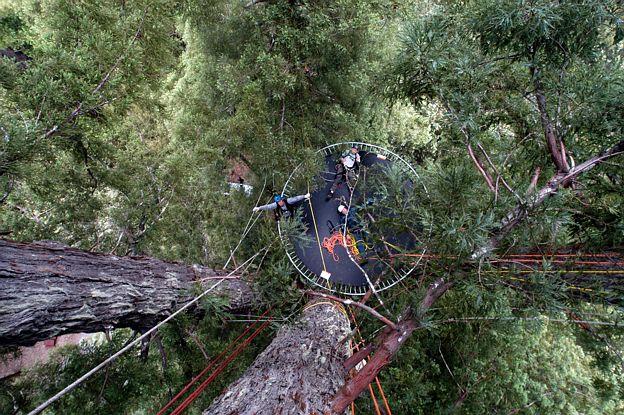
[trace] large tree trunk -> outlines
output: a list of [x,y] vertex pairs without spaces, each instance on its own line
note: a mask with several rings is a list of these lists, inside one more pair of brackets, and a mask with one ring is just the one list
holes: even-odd
[[343,364],[349,353],[346,343],[346,339],[350,331],[350,324],[342,308],[326,300],[310,302],[304,309],[303,315],[295,324],[282,327],[273,341],[256,359],[252,366],[219,397],[213,403],[203,414],[233,415],[272,414],[328,414],[331,399],[344,383],[345,371]]
[[[200,286],[205,289],[217,283],[219,274],[210,268],[168,262],[146,257],[121,257],[79,250],[55,243],[36,243],[28,244],[0,240],[0,345],[27,345],[65,333],[86,332],[97,332],[112,328],[129,327],[140,331],[151,327],[193,298],[194,290]],[[248,285],[237,277],[230,277],[217,286],[209,295],[213,298],[224,298],[231,310],[250,307],[254,296]]]

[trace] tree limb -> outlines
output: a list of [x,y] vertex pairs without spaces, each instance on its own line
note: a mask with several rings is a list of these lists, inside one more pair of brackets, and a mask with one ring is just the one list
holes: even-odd
[[541,173],[541,168],[537,167],[532,178],[529,186],[527,189],[526,194],[529,194],[533,192],[537,185],[537,183]]
[[310,295],[325,298],[330,300],[339,302],[346,305],[352,305],[360,308],[364,310],[385,324],[393,329],[397,330],[397,325],[393,322],[372,308],[360,302],[356,302],[349,299],[343,299],[327,294],[309,290],[304,293]]
[[[217,284],[218,280],[213,279],[200,282],[201,277],[219,277],[224,274],[202,266],[191,266],[144,257],[129,258],[90,252],[68,247],[58,243],[44,242],[26,244],[0,239],[0,345],[29,345],[64,333],[97,332],[112,327],[117,328],[128,327],[142,331],[161,321],[194,297],[193,291],[199,287],[206,289]],[[230,310],[250,308],[255,295],[246,283],[239,279],[224,279],[211,293],[214,298],[223,297],[228,302]]]
[[545,186],[532,196],[524,203],[519,204],[502,219],[497,229],[487,244],[475,251],[472,256],[472,259],[482,258],[489,255],[500,243],[515,227],[526,219],[533,210],[541,205],[561,188],[569,187],[575,178],[610,158],[624,153],[624,139],[612,147],[574,167],[567,172],[560,172],[554,175]]
[[[108,83],[113,72],[116,70],[127,55],[132,46],[140,36],[147,12],[147,10],[145,10],[135,33],[122,54],[117,59],[98,84],[92,91],[90,95],[94,95],[101,91],[102,88]],[[60,124],[55,125],[45,133],[44,138],[46,139],[51,137],[59,132],[61,127],[73,121],[82,113],[83,101],[80,101],[76,107],[64,121]]]
[[485,157],[489,164],[496,174],[497,178],[496,182],[497,182],[496,186],[497,188],[498,184],[499,179],[503,184],[504,187],[518,199],[520,199],[520,197],[511,187],[500,173],[495,165],[483,147],[480,143],[477,143],[478,148],[479,148]]
[[467,140],[466,145],[467,149],[470,156],[478,170],[484,178],[489,188],[492,192],[497,193],[491,176],[485,169],[482,163],[476,156],[471,145]]
[[536,99],[538,110],[540,114],[540,119],[549,152],[558,172],[568,172],[570,169],[566,156],[565,148],[561,139],[558,135],[548,114],[546,104],[546,98],[542,83],[541,84],[539,69],[533,66],[532,65],[531,70],[535,91],[534,89],[534,94]]
[[420,319],[439,298],[453,285],[449,282],[439,277],[434,283],[430,285],[415,314],[409,308],[404,314],[405,318],[399,321],[395,330],[387,326],[378,338],[379,342],[375,352],[366,365],[349,380],[343,386],[333,399],[331,404],[332,412],[336,414],[342,414],[345,410],[368,386],[385,366],[390,363],[400,348],[416,329],[421,328]]

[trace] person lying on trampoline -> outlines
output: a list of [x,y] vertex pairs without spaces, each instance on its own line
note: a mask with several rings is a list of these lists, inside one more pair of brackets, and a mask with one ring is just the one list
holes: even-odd
[[255,207],[253,208],[253,212],[263,211],[268,210],[274,210],[275,220],[278,221],[283,217],[288,218],[294,215],[294,212],[296,207],[295,205],[305,199],[310,199],[310,193],[305,194],[288,198],[280,195],[274,195],[274,202],[266,205]]
[[326,199],[328,200],[332,198],[339,185],[343,182],[349,183],[354,181],[358,174],[361,158],[357,147],[353,146],[349,150],[344,152],[339,159],[339,162],[335,165],[336,174],[332,185]]
[[345,224],[348,232],[352,234],[355,239],[356,246],[360,256],[365,252],[365,246],[363,242],[363,227],[357,214],[355,206],[348,207],[343,204],[340,204],[337,209],[340,216],[340,228],[337,228],[338,232],[343,233]]
[[359,223],[356,218],[356,210],[353,206],[351,209],[347,208],[344,204],[340,204],[337,209],[340,216],[340,221],[339,223],[342,228],[346,224],[348,229],[355,230],[360,228]]

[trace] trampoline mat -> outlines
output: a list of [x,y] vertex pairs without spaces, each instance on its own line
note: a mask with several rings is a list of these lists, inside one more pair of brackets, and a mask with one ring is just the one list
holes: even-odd
[[[383,170],[390,167],[394,162],[387,159],[378,158],[377,154],[369,151],[360,150],[361,166],[356,179],[350,182],[354,186],[352,199],[349,186],[345,181],[341,182],[331,199],[326,199],[336,175],[335,166],[340,155],[339,151],[325,155],[325,171],[320,173],[323,185],[313,192],[309,201],[305,201],[297,205],[306,229],[307,242],[303,243],[298,239],[290,241],[294,253],[300,262],[316,277],[321,277],[324,270],[330,275],[328,281],[324,278],[316,278],[316,284],[327,282],[322,286],[344,286],[348,292],[355,294],[363,292],[369,284],[377,279],[387,267],[379,258],[377,250],[383,249],[387,252],[391,246],[407,249],[414,246],[414,241],[409,234],[368,235],[359,228],[353,229],[347,226],[348,232],[358,241],[356,245],[359,249],[359,258],[340,243],[333,245],[333,254],[323,245],[323,241],[337,232],[343,232],[344,216],[338,212],[339,204],[348,205],[350,200],[353,209],[368,202],[363,198],[376,193],[373,180],[367,180],[366,175],[383,174]],[[412,182],[406,177],[405,187],[408,192],[411,188]]]

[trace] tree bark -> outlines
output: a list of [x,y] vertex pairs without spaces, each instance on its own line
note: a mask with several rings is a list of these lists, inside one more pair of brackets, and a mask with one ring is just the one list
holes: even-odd
[[282,327],[272,342],[256,359],[250,368],[204,411],[204,415],[301,414],[326,414],[329,410],[329,403],[333,396],[344,383],[345,371],[342,365],[349,353],[346,343],[339,343],[341,339],[345,339],[350,331],[350,324],[341,307],[326,300],[308,302],[299,321],[292,325]]
[[[31,345],[39,341],[66,333],[103,331],[107,329],[128,327],[140,331],[151,327],[193,298],[194,290],[201,286],[204,290],[218,282],[220,274],[209,268],[162,261],[157,259],[145,257],[122,257],[85,251],[50,242],[25,244],[0,239],[0,345]],[[230,277],[217,286],[209,295],[213,299],[223,298],[229,309],[242,309],[251,307],[254,296],[249,286],[237,277]]]

